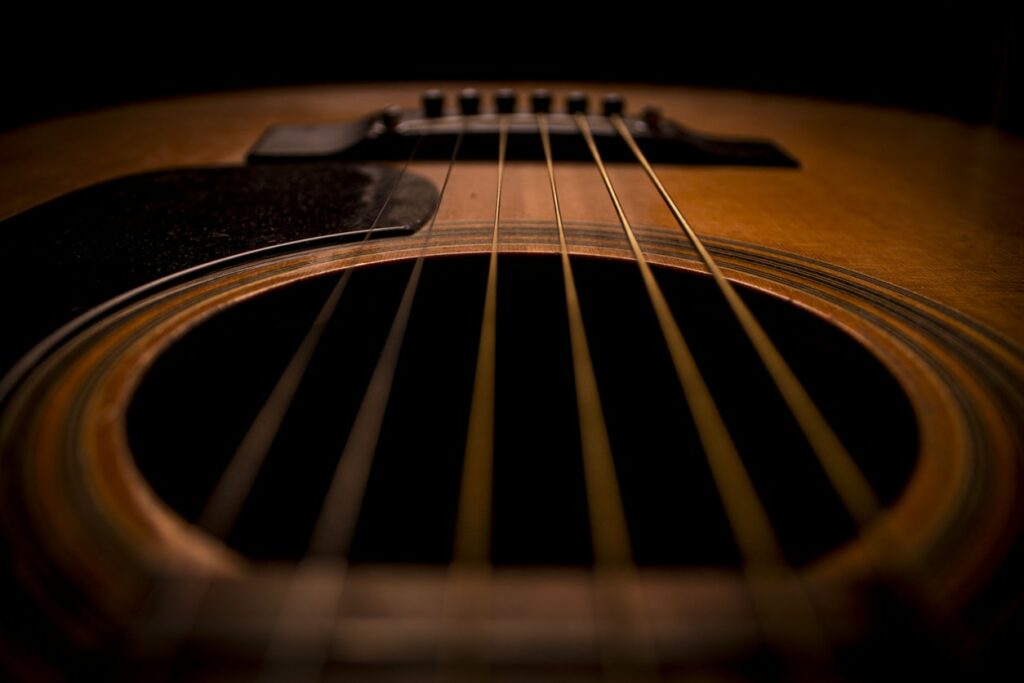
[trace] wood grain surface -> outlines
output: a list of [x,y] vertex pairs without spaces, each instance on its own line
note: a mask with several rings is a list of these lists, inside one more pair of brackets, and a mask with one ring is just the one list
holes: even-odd
[[[777,96],[684,89],[621,86],[614,89],[624,94],[631,111],[651,103],[682,124],[710,133],[768,137],[800,159],[801,170],[663,167],[662,176],[699,232],[781,248],[875,276],[963,311],[1018,341],[1024,339],[1024,191],[1024,140],[990,128],[973,126],[942,117],[863,106]],[[271,124],[350,120],[391,104],[415,108],[419,86],[399,85],[313,88],[229,93],[142,103],[40,123],[0,135],[0,219],[71,190],[125,174],[174,166],[238,163],[263,130]],[[559,180],[569,219],[615,221],[607,202],[592,200],[602,192],[597,174],[582,168],[578,179]],[[543,168],[517,169],[513,164],[507,179],[506,215],[548,215],[547,197],[531,188],[543,180]],[[613,166],[624,197],[642,210],[633,219],[638,224],[672,225],[667,211],[647,198],[653,191],[638,167]],[[486,220],[494,204],[489,173],[473,187],[474,167],[458,166],[450,196],[466,198],[459,215]],[[576,86],[554,90],[557,100]]]

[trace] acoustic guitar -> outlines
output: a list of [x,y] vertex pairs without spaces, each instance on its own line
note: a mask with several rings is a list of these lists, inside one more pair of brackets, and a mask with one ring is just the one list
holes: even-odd
[[1006,134],[931,115],[803,99],[671,88],[622,87],[617,95],[528,88],[430,89],[393,85],[256,91],[141,103],[40,123],[1,135],[5,338],[0,359],[0,505],[4,558],[0,659],[8,676],[21,680],[799,680],[990,677],[1010,663],[1020,630],[1024,438],[1023,141]]

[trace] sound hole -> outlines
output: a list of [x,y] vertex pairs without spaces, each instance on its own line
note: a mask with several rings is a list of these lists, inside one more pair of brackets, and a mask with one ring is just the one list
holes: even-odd
[[[695,431],[635,264],[582,258],[573,263],[637,564],[735,566],[740,560]],[[354,562],[446,563],[451,560],[456,510],[486,280],[487,257],[446,257],[427,261],[402,353],[350,558]],[[560,261],[552,256],[503,256],[499,262],[496,423],[495,427],[493,561],[499,565],[588,565],[592,559]],[[337,279],[334,275],[293,284],[231,307],[193,329],[158,358],[142,382],[128,412],[129,439],[139,467],[159,496],[186,519],[195,520],[237,445]],[[297,559],[304,554],[328,485],[412,266],[402,262],[369,267],[354,274],[227,544],[255,559]],[[789,560],[802,564],[853,538],[854,527],[754,353],[709,277],[661,268],[658,277],[763,500]],[[742,294],[862,468],[885,504],[894,501],[915,464],[918,437],[911,405],[894,378],[872,354],[835,326],[780,299],[744,288]]]

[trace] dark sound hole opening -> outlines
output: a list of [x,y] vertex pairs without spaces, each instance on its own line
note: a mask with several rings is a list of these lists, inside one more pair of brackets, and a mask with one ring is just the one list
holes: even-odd
[[[641,566],[737,565],[740,558],[635,263],[578,258],[573,263],[636,558]],[[486,281],[487,257],[438,257],[426,262],[351,554],[353,562],[447,563],[451,560],[456,510]],[[587,565],[592,559],[560,260],[554,257],[502,256],[499,262],[496,426],[495,430],[493,560],[497,565]],[[142,382],[127,415],[130,444],[142,472],[160,497],[185,518],[194,521],[240,440],[337,279],[335,275],[297,283],[234,306],[193,329],[158,358]],[[303,555],[337,461],[411,269],[411,263],[391,263],[355,272],[227,544],[256,559],[296,559]],[[712,281],[707,276],[661,268],[656,273],[766,506],[789,560],[800,565],[853,538],[853,525]],[[814,397],[885,503],[891,503],[904,487],[915,464],[918,436],[911,404],[892,375],[870,352],[835,326],[782,300],[745,288],[742,295]]]

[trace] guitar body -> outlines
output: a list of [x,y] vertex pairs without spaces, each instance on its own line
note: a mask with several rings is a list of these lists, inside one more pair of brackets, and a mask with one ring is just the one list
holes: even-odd
[[[738,523],[722,507],[668,359],[658,371],[663,345],[621,220],[594,161],[553,159],[560,210],[618,473],[635,558],[603,564],[590,478],[585,487],[574,396],[580,396],[578,347],[572,346],[549,169],[542,159],[458,158],[373,161],[367,192],[339,202],[341,231],[366,230],[386,215],[408,229],[380,239],[323,241],[307,231],[246,241],[204,259],[208,231],[231,233],[235,214],[187,203],[215,176],[250,226],[309,208],[274,201],[260,214],[233,182],[268,188],[290,167],[286,192],[305,192],[306,167],[252,164],[262,179],[200,175],[179,183],[174,170],[240,168],[270,125],[352,122],[391,105],[417,110],[418,87],[391,85],[259,91],[143,103],[35,124],[0,136],[0,214],[8,231],[44,230],[51,219],[75,225],[57,199],[121,177],[158,172],[175,181],[177,226],[206,210],[194,254],[182,258],[173,239],[113,290],[57,316],[36,315],[32,270],[56,282],[38,302],[76,301],[86,284],[26,265],[6,285],[27,340],[12,353],[0,418],[5,593],[16,607],[2,621],[0,659],[14,678],[109,676],[240,677],[269,672],[415,681],[426,675],[567,680],[707,677],[733,681],[802,673],[878,680],[913,673],[981,672],[1006,659],[1020,622],[1024,472],[1024,140],[927,114],[793,98],[669,88],[623,87],[627,108],[656,104],[664,118],[712,135],[771,140],[797,167],[654,163],[657,174],[724,274],[750,306],[875,487],[881,510],[866,521],[849,512],[794,426],[776,446],[768,415],[789,415],[767,381],[724,355],[736,347],[715,337],[733,322],[698,253],[638,162],[608,161],[608,180],[697,358],[710,357],[707,382],[744,457],[781,541],[785,572],[763,571],[729,540]],[[323,337],[351,365],[310,365],[310,378],[335,377],[339,404],[296,396],[328,430],[266,460],[283,493],[256,475],[247,525],[220,535],[199,523],[203,502],[339,276],[354,273],[336,316],[352,323]],[[416,262],[425,264],[384,425],[350,562],[302,559],[334,465],[307,452],[341,453]],[[485,347],[497,355],[494,467],[493,549],[483,562],[456,562],[465,437],[480,390],[473,375]],[[491,254],[497,263],[497,346],[480,343]],[[81,234],[53,242],[54,263],[107,258]],[[149,202],[140,217],[172,211],[123,183],[102,201]],[[355,183],[342,168],[308,196],[327,202],[335,183]],[[320,486],[305,512],[306,485],[287,468],[310,468]],[[135,287],[143,288],[107,309],[104,303]],[[368,210],[395,197],[390,214]]]

